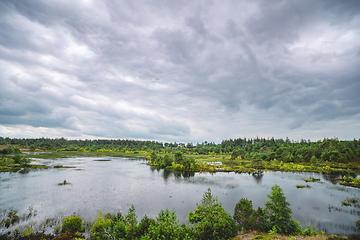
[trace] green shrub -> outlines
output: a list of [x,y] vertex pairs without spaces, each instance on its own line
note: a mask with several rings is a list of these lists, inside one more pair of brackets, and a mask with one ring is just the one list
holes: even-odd
[[196,223],[195,228],[199,239],[209,240],[214,239],[227,239],[234,236],[237,232],[237,228],[236,224],[234,220],[228,212],[223,208],[221,203],[219,203],[217,197],[212,196],[210,188],[205,192],[202,199],[201,204],[197,204],[197,209],[194,210],[194,212],[189,212],[188,218],[190,223]]
[[92,239],[106,239],[105,236],[106,236],[104,230],[105,229],[111,226],[111,220],[109,219],[104,220],[103,215],[100,211],[99,213],[99,215],[96,219],[96,220],[91,229],[92,235]]
[[25,237],[30,236],[34,234],[34,230],[32,228],[28,227],[23,233],[23,234]]
[[92,235],[92,239],[135,239],[140,238],[147,233],[149,226],[154,224],[155,220],[151,219],[146,216],[141,220],[140,224],[138,224],[137,217],[135,211],[135,207],[132,205],[129,209],[128,215],[123,216],[119,211],[116,215],[111,213],[105,214],[105,219],[100,211],[99,215],[91,229]]
[[20,164],[21,160],[21,156],[17,155],[13,157],[15,165],[16,164]]
[[316,229],[315,226],[308,224],[307,228],[302,231],[302,235],[312,236],[319,235],[319,234]]
[[70,233],[83,231],[82,220],[79,216],[75,216],[73,217],[69,217],[65,218],[62,224],[62,233]]
[[261,232],[268,232],[270,229],[271,231],[272,226],[271,222],[269,220],[269,216],[266,211],[265,208],[263,208],[257,207],[259,208],[255,211],[254,218],[256,223],[255,224],[255,229]]
[[166,153],[163,158],[161,163],[161,167],[166,167],[171,166],[173,161],[170,156],[170,155]]
[[292,211],[290,208],[290,203],[286,201],[286,198],[282,190],[277,184],[272,187],[272,192],[267,196],[271,199],[265,202],[265,206],[270,213],[270,220],[273,227],[276,227],[278,233],[290,234],[297,233],[301,232],[301,225],[296,221],[292,220],[291,215]]
[[359,231],[360,229],[360,220],[357,220],[355,223],[355,225]]
[[277,233],[277,229],[274,225],[273,227],[270,231],[269,229],[269,234],[272,235],[276,234]]
[[146,214],[140,222],[138,226],[137,236],[139,237],[143,236],[147,234],[150,226],[153,225],[155,225],[156,221],[154,219],[146,217],[148,216]]
[[13,209],[11,210],[7,213],[8,219],[5,220],[5,227],[10,227],[10,225],[15,223],[19,221],[20,219],[18,215],[17,214],[17,210]]
[[157,218],[156,217],[156,222],[150,225],[146,234],[142,239],[170,239],[168,240],[175,239],[179,239],[179,237],[181,233],[180,225],[179,225],[177,217],[174,210],[169,211],[168,209],[165,210],[161,210]]
[[132,205],[129,209],[129,211],[127,215],[125,217],[124,222],[126,226],[125,227],[126,234],[128,239],[132,239],[136,236],[137,230],[137,223],[138,223],[134,205]]
[[255,212],[252,206],[252,201],[247,199],[242,198],[236,205],[234,211],[234,215],[233,217],[237,224],[239,229],[245,228],[243,229],[247,230],[251,230],[255,228],[255,217],[254,219]]

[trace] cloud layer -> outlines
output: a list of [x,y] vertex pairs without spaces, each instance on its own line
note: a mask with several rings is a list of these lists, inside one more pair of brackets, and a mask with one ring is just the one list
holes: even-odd
[[227,1],[102,1],[10,1],[0,2],[0,135],[15,137],[127,138],[193,142],[202,141],[220,141],[225,138],[248,137],[271,137],[317,139],[336,136],[343,139],[360,138],[360,3],[356,1]]

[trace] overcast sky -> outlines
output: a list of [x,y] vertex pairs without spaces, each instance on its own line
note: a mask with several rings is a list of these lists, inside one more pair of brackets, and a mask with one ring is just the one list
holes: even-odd
[[0,8],[0,136],[22,138],[48,137],[53,138],[63,137],[72,139],[109,138],[145,139],[178,142],[219,142],[223,139],[245,137],[267,137],[315,140],[337,136],[341,139],[360,138],[360,1],[349,0],[245,1],[167,1],[163,0],[135,1],[102,1],[82,0],[43,1],[1,0]]

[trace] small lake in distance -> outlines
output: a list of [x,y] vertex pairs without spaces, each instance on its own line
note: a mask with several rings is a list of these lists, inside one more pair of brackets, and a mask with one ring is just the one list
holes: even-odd
[[[200,202],[205,191],[210,187],[213,194],[218,197],[224,208],[233,215],[236,203],[242,198],[252,200],[254,209],[264,206],[273,185],[279,185],[290,203],[293,212],[292,217],[301,223],[304,229],[308,224],[315,225],[318,230],[331,234],[346,235],[356,233],[354,222],[360,218],[360,208],[353,206],[342,206],[341,200],[352,198],[359,200],[360,194],[360,189],[333,184],[329,179],[341,176],[318,173],[300,173],[264,172],[263,176],[257,177],[247,174],[223,173],[190,173],[178,174],[163,170],[157,170],[147,165],[145,160],[138,160],[116,157],[75,157],[58,159],[35,159],[35,163],[50,166],[61,165],[74,168],[53,168],[12,173],[0,173],[0,221],[5,217],[6,213],[12,209],[17,209],[20,215],[26,213],[30,205],[38,214],[26,221],[21,221],[20,226],[32,225],[34,228],[48,218],[57,218],[62,219],[73,214],[80,216],[85,221],[93,222],[100,211],[104,213],[120,211],[126,215],[129,208],[134,203],[139,222],[145,214],[150,217],[155,218],[161,209],[175,209],[178,218],[181,223],[187,223],[188,212],[196,208],[196,203]],[[306,183],[303,179],[309,177],[320,178],[322,182]],[[7,229],[0,229],[0,234],[19,227],[19,224]],[[311,188],[297,189],[296,184],[310,185]],[[70,185],[60,185],[65,179]]]

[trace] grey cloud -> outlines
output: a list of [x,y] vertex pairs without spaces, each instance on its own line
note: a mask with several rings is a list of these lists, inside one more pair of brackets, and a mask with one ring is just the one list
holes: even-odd
[[192,61],[194,57],[194,53],[191,48],[191,43],[186,37],[186,33],[179,30],[176,31],[163,29],[158,29],[154,36],[158,39],[159,46],[159,50],[166,53],[170,60],[175,64],[187,64]]
[[290,133],[322,121],[335,121],[339,119],[353,119],[360,114],[359,51],[360,45],[353,40],[359,37],[359,7],[357,1],[254,1],[223,3],[208,1],[198,1],[171,2],[156,0],[146,2],[110,1],[86,3],[69,1],[53,2],[39,0],[34,2],[22,1],[4,1],[0,3],[0,60],[2,64],[0,76],[0,124],[9,125],[23,124],[27,125],[69,129],[94,136],[184,140],[199,139],[203,136],[222,135],[217,126],[229,124],[229,128],[239,129],[234,119],[243,119],[247,115],[252,115],[243,124],[255,129],[259,123],[255,117],[271,115],[267,120],[272,127],[277,121],[288,126]]
[[186,25],[190,27],[190,28],[194,30],[194,32],[204,37],[209,34],[205,27],[203,22],[200,18],[196,17],[189,17],[185,19]]

